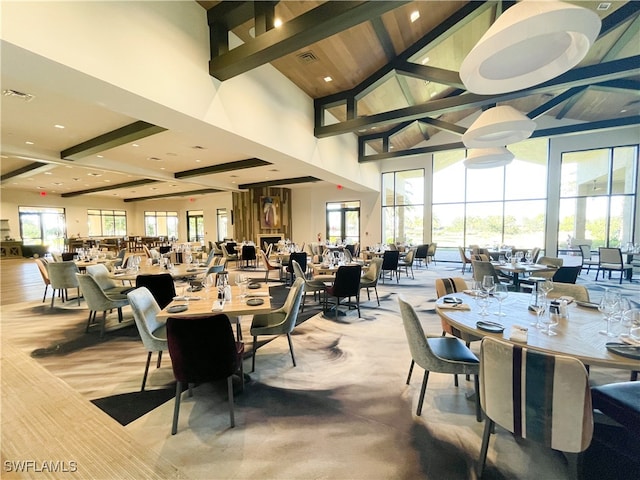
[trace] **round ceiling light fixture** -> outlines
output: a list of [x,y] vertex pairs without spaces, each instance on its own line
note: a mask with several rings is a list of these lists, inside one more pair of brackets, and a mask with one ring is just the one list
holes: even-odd
[[536,123],[514,108],[507,105],[495,107],[484,111],[472,124],[462,136],[463,143],[468,148],[498,147],[516,143],[529,138],[535,129]]
[[460,77],[468,91],[478,94],[494,94],[510,92],[533,86],[554,78],[571,69],[583,59],[600,32],[601,20],[595,12],[579,6],[557,1],[524,0],[509,8],[497,19],[463,61],[460,70]]
[[490,148],[477,148],[468,150],[466,159],[464,161],[464,166],[469,169],[479,169],[499,167],[509,164],[514,158],[514,154],[505,147],[492,147]]

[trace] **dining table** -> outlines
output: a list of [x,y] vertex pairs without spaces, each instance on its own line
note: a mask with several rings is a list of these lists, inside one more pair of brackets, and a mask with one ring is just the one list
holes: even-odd
[[491,262],[495,269],[512,277],[514,289],[518,290],[520,286],[521,274],[533,274],[547,272],[556,272],[557,267],[549,265],[545,265],[534,263],[502,263],[493,261]]
[[138,269],[133,269],[115,270],[109,273],[109,277],[114,280],[135,281],[137,276],[142,275],[155,275],[169,273],[175,279],[190,277],[202,274],[206,271],[206,266],[198,264],[190,264],[183,263],[179,264],[173,264],[171,269],[158,264],[154,265],[140,265]]
[[[626,344],[616,337],[610,337],[600,333],[607,325],[596,304],[572,301],[567,306],[568,319],[562,319],[552,330],[557,334],[551,337],[532,325],[536,320],[536,314],[529,309],[530,294],[516,292],[510,293],[499,308],[497,300],[490,301],[486,316],[481,315],[482,309],[472,291],[443,296],[436,301],[436,311],[447,323],[460,330],[478,337],[492,336],[514,344],[526,345],[527,348],[545,353],[565,355],[579,359],[586,365],[624,369],[635,371],[640,370],[640,359],[614,353],[608,350],[607,343],[622,343],[622,352],[635,352],[634,346]],[[522,341],[516,339],[516,334],[521,327],[526,329],[526,339]],[[449,303],[445,298],[453,298],[460,302]],[[506,315],[500,317],[495,314],[499,310]],[[487,324],[490,330],[496,329],[495,333],[487,331]],[[496,327],[493,324],[503,327],[503,331]]]

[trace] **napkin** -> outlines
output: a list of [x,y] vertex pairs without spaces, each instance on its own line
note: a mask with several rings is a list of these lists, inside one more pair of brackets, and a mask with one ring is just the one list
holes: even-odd
[[451,304],[447,303],[440,303],[439,305],[438,303],[438,308],[442,309],[461,310],[471,310],[470,306],[468,304],[462,303],[458,304],[452,303]]
[[519,342],[523,343],[527,343],[528,337],[528,327],[521,326],[516,324],[511,327],[510,340]]
[[267,297],[269,296],[269,292],[249,292],[245,295],[248,297]]
[[225,300],[216,300],[215,302],[214,300],[212,307],[212,311],[222,311],[224,308]]
[[640,346],[640,341],[634,339],[628,336],[626,337],[622,337],[620,338],[622,342],[629,344],[629,345]]
[[194,301],[201,300],[201,297],[199,296],[177,296],[173,297],[174,302],[175,301]]
[[473,290],[463,290],[463,293],[472,296],[477,296],[477,292]]

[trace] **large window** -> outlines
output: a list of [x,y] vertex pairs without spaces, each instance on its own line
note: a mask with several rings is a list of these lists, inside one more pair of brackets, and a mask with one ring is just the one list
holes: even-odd
[[200,242],[204,241],[204,216],[202,210],[198,210],[194,211],[187,211],[187,236],[189,242]]
[[65,212],[63,208],[23,207],[19,207],[19,212],[20,234],[24,245],[46,245],[53,251],[62,251],[64,248],[64,239],[66,236],[66,229]]
[[223,241],[228,235],[228,219],[227,210],[224,208],[220,209],[217,209],[216,213],[217,219],[217,241]]
[[466,169],[463,164],[465,150],[450,151],[434,154],[433,175],[432,240],[440,246],[454,247],[475,244],[483,246],[492,246],[504,244],[525,248],[544,247],[547,177],[547,140],[535,139],[508,146],[516,157],[508,166],[485,169]]
[[162,236],[170,238],[178,238],[178,213],[175,211],[145,211],[145,232],[146,236]]
[[418,244],[423,243],[424,201],[424,169],[417,169],[385,173],[382,176],[382,238],[384,243],[395,243]]
[[88,212],[88,234],[91,238],[92,236],[101,237],[109,236],[116,237],[124,237],[127,233],[127,222],[126,211],[122,210],[106,210],[90,209]]
[[562,247],[571,239],[592,241],[592,247],[619,247],[633,241],[633,229],[635,214],[638,168],[638,152],[637,145],[584,151],[568,152],[562,155],[560,204],[558,243]]
[[339,243],[354,244],[360,241],[360,201],[354,201],[352,202],[345,202],[327,203],[326,208],[326,237],[329,242],[335,244]]

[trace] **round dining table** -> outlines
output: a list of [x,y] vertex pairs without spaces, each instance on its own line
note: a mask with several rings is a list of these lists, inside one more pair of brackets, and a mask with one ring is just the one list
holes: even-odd
[[[437,300],[436,311],[443,319],[454,327],[478,337],[491,336],[516,344],[526,345],[510,338],[513,330],[520,326],[528,329],[527,333],[526,346],[531,349],[547,353],[567,355],[578,359],[587,365],[626,369],[634,371],[640,370],[640,360],[612,353],[606,347],[607,342],[621,342],[619,338],[606,336],[598,332],[606,328],[606,323],[596,304],[579,304],[573,300],[567,307],[569,320],[563,320],[551,329],[558,334],[554,336],[547,335],[531,324],[536,322],[536,314],[528,309],[530,295],[525,293],[510,292],[500,308],[505,316],[496,316],[499,309],[498,300],[490,299],[487,316],[481,315],[481,307],[470,292],[448,295]],[[498,323],[505,327],[502,333],[490,333],[477,327],[479,321]],[[444,302],[445,297],[455,297],[463,302],[459,304]],[[612,331],[619,332],[624,330],[619,323],[614,323]]]

